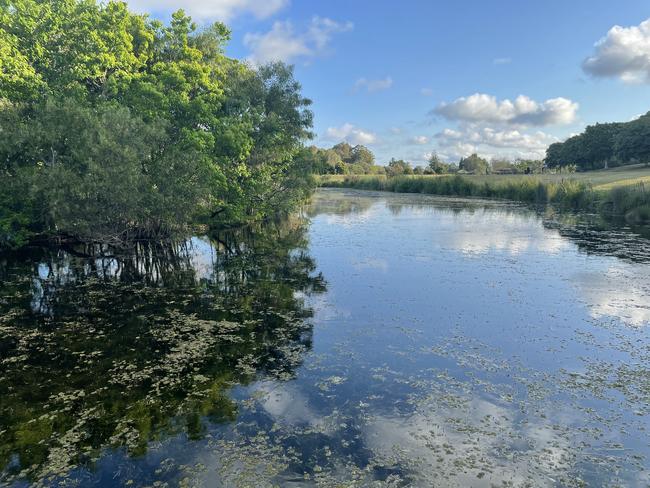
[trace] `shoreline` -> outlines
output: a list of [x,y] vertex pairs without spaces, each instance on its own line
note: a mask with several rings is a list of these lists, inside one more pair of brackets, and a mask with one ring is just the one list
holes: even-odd
[[588,182],[568,178],[553,182],[546,182],[536,177],[476,182],[467,177],[458,175],[442,176],[404,176],[386,177],[353,175],[342,177],[320,177],[319,188],[346,188],[401,193],[414,193],[431,195],[496,199],[539,205],[553,204],[563,208],[595,212],[608,219],[624,219],[628,224],[641,225],[650,223],[650,190],[644,181],[603,189],[595,188]]

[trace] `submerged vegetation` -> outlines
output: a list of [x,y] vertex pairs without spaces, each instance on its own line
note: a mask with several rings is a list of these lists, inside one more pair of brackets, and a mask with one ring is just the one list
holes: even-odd
[[112,255],[112,249],[78,245],[68,251],[40,250],[36,256],[15,256],[0,263],[0,485],[21,478],[52,482],[78,466],[91,467],[107,447],[125,447],[131,455],[144,455],[150,442],[183,432],[191,439],[202,438],[206,424],[235,420],[238,406],[228,397],[231,386],[252,382],[263,372],[265,378],[284,380],[292,377],[305,352],[311,348],[310,311],[301,297],[326,289],[322,275],[314,273],[315,264],[305,251],[305,227],[301,221],[291,220],[214,235],[213,239],[195,239],[175,245],[140,244],[128,254]]
[[312,115],[290,68],[280,63],[254,68],[223,53],[231,32],[220,22],[201,30],[181,11],[176,12],[168,24],[129,11],[124,2],[85,0],[10,0],[0,4],[0,247],[18,247],[35,238],[52,237],[114,242],[143,237],[164,237],[199,226],[218,226],[249,222],[289,210],[308,195],[312,184],[309,169],[303,166],[304,161],[294,157],[310,134]]
[[639,223],[650,222],[650,190],[644,180],[622,186],[594,186],[587,179],[563,178],[555,180],[543,179],[534,176],[518,177],[509,177],[497,176],[484,178],[469,176],[453,175],[455,176],[415,176],[385,177],[377,176],[369,177],[351,176],[342,178],[338,177],[321,177],[321,186],[407,193],[417,193],[448,196],[497,198],[536,204],[553,204],[570,209],[595,211],[610,217],[622,217],[630,223]]

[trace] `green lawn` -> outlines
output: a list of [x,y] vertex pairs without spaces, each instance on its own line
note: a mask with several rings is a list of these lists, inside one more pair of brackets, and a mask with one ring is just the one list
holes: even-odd
[[[611,169],[569,174],[550,174],[532,175],[532,177],[544,182],[555,182],[568,179],[590,182],[597,189],[608,189],[618,186],[625,186],[631,184],[635,184],[641,181],[650,182],[650,168],[643,165],[632,165]],[[467,175],[466,177],[478,182],[490,181],[490,182],[508,179],[532,178],[530,175],[488,175],[484,176],[472,175]]]

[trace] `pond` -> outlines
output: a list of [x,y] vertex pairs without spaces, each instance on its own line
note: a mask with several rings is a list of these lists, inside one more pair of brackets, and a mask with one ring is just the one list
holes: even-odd
[[30,250],[0,257],[0,483],[9,486],[461,486],[648,486],[650,482],[650,247],[642,229],[610,228],[591,216],[540,211],[509,203],[341,190],[319,190],[308,208],[286,221],[173,243],[144,244],[120,250],[89,246]]

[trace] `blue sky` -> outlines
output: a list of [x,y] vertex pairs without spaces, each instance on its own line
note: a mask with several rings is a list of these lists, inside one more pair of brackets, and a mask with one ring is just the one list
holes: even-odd
[[420,165],[433,150],[450,161],[475,151],[487,157],[541,157],[547,144],[581,131],[588,123],[629,120],[650,110],[650,21],[650,3],[646,0],[547,0],[534,2],[518,0],[458,0],[454,2],[415,0],[148,0],[131,0],[132,7],[164,19],[171,11],[182,7],[201,23],[223,19],[233,31],[233,39],[228,48],[229,55],[256,63],[278,59],[294,64],[305,95],[314,101],[316,144],[328,147],[342,140],[365,144],[374,151],[380,164],[395,156]]

